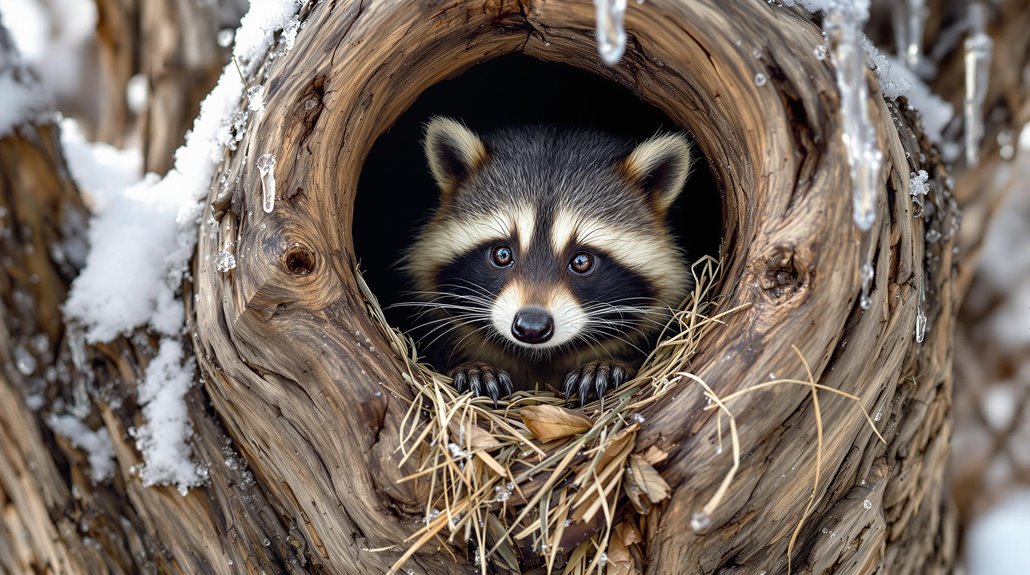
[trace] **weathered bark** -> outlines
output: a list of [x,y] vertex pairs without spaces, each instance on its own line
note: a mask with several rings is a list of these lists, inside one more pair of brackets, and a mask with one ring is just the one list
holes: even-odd
[[[199,0],[176,0],[165,2],[142,2],[135,0],[96,0],[98,20],[97,26],[98,52],[103,73],[98,83],[101,92],[95,139],[121,147],[136,136],[143,142],[144,171],[164,174],[173,165],[175,149],[181,145],[199,110],[200,103],[215,84],[229,50],[216,44],[219,26],[236,27],[241,14],[238,0],[221,0],[214,2]],[[127,89],[130,79],[138,74],[146,81],[147,99],[143,110],[131,110],[128,102]]]
[[127,88],[130,78],[139,71],[138,50],[140,39],[139,13],[140,9],[135,0],[97,0],[97,48],[100,64],[101,74],[96,83],[99,92],[97,116],[94,140],[105,141],[121,149],[132,135],[135,124],[134,115],[129,106]]
[[[313,6],[294,48],[260,71],[268,105],[221,167],[209,200],[231,198],[214,234],[202,223],[192,282],[184,290],[202,382],[190,395],[195,454],[209,464],[210,484],[183,497],[170,488],[144,488],[130,468],[140,462],[128,429],[140,423],[133,390],[155,349],[146,333],[91,347],[62,324],[59,306],[79,263],[46,248],[80,235],[85,212],[62,166],[52,127],[25,127],[0,141],[2,236],[0,299],[6,312],[0,325],[0,499],[6,506],[0,534],[0,562],[8,571],[337,572],[385,572],[402,551],[424,504],[397,464],[398,426],[407,408],[402,365],[368,316],[356,282],[351,226],[359,169],[374,140],[428,87],[483,60],[515,51],[584,68],[628,87],[694,133],[724,189],[726,222],[720,295],[726,306],[751,305],[711,332],[694,361],[697,373],[723,396],[776,376],[805,378],[792,346],[797,346],[821,384],[855,394],[877,419],[887,444],[880,444],[852,402],[821,393],[824,440],[820,485],[791,561],[798,572],[947,572],[955,558],[955,521],[943,483],[950,423],[950,344],[956,305],[950,240],[926,243],[923,218],[914,217],[906,185],[910,171],[924,169],[939,183],[947,177],[909,111],[875,98],[870,101],[885,161],[877,224],[873,307],[864,313],[857,304],[859,259],[832,66],[810,56],[823,39],[808,15],[762,3],[652,0],[628,10],[629,47],[621,65],[608,69],[595,56],[593,5],[588,0],[362,4],[344,0]],[[648,413],[636,449],[658,445],[672,455],[660,470],[675,494],[648,516],[645,546],[648,573],[786,572],[788,540],[808,501],[815,469],[815,425],[810,390],[798,387],[751,394],[733,402],[745,457],[729,494],[703,536],[688,529],[690,516],[710,496],[729,466],[728,458],[713,451],[715,424],[698,390],[686,386]],[[111,483],[90,484],[83,454],[49,430],[25,399],[36,393],[89,410],[92,424],[105,424],[117,448],[118,470]],[[419,573],[476,572],[458,548],[456,558],[433,544],[408,562]],[[274,213],[264,214],[255,159],[273,152],[279,195]],[[930,327],[921,345],[912,338],[919,285],[926,286]],[[240,265],[228,275],[214,271],[214,257],[231,240]],[[945,226],[947,190],[938,186],[930,196],[943,210],[928,225]],[[33,370],[15,361],[21,347],[37,360]],[[770,78],[765,87],[754,84],[757,71]],[[28,345],[41,334],[47,345]]]
[[145,171],[163,174],[172,166],[174,150],[182,144],[203,99],[217,80],[228,52],[216,43],[219,20],[217,12],[218,3],[204,2],[196,0],[177,0],[169,2],[141,2],[141,34],[144,39],[141,69],[148,82],[150,94],[143,116],[144,165]]

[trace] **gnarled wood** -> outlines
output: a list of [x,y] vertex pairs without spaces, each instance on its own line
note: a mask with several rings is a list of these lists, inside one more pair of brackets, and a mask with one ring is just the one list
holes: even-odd
[[[821,384],[858,395],[888,442],[880,444],[852,402],[820,393],[825,432],[820,485],[791,561],[802,572],[947,572],[955,557],[955,520],[942,482],[950,422],[950,334],[955,313],[951,241],[925,242],[924,219],[914,216],[906,185],[911,170],[926,169],[936,183],[947,177],[909,110],[870,99],[885,160],[878,210],[873,308],[862,312],[857,303],[859,258],[832,66],[811,56],[821,34],[809,14],[756,2],[651,0],[628,10],[629,49],[620,65],[606,68],[595,55],[593,4],[587,0],[366,3],[342,0],[311,6],[294,50],[269,61],[251,81],[266,87],[266,111],[254,115],[239,148],[221,165],[209,199],[232,197],[213,231],[206,213],[186,298],[202,383],[189,394],[195,456],[209,465],[210,484],[183,497],[170,488],[144,488],[130,469],[140,462],[128,429],[141,422],[133,390],[155,348],[146,333],[91,347],[61,323],[59,304],[80,262],[47,249],[62,239],[80,237],[84,210],[60,163],[53,127],[27,127],[0,141],[0,204],[9,220],[0,220],[0,299],[6,312],[0,325],[0,498],[6,509],[0,527],[0,563],[9,571],[130,572],[384,572],[403,551],[425,504],[398,464],[399,423],[407,407],[401,362],[368,317],[356,281],[351,225],[360,166],[375,139],[429,86],[490,58],[519,50],[539,59],[572,64],[624,85],[694,133],[725,193],[726,233],[720,296],[726,308],[750,305],[711,333],[695,360],[696,372],[723,396],[775,376],[805,378],[795,345]],[[814,472],[815,426],[810,389],[784,386],[733,401],[745,456],[742,468],[705,535],[689,530],[689,518],[714,491],[731,462],[714,449],[715,424],[697,389],[685,385],[646,416],[636,449],[657,445],[672,455],[659,469],[675,493],[648,516],[645,543],[648,573],[785,572],[788,542],[809,498]],[[94,429],[103,423],[117,448],[117,476],[109,483],[90,484],[84,454],[50,431],[26,399],[41,392],[49,404],[81,402]],[[459,550],[440,550],[434,543],[406,565],[418,573],[477,573]],[[261,185],[253,162],[263,153],[275,154],[278,197],[272,214],[260,210]],[[930,328],[921,344],[913,339],[919,285],[926,289]],[[29,349],[38,367],[20,371],[14,355],[40,333],[48,344]],[[212,261],[231,242],[239,266],[228,274],[215,271]],[[930,196],[941,209],[928,225],[946,226],[947,191],[939,185]],[[51,362],[59,368],[52,382],[41,371]],[[759,71],[770,79],[763,87],[753,81]]]
[[[599,64],[592,38],[593,6],[587,2],[465,3],[423,7],[345,4],[311,12],[307,25],[320,34],[299,37],[296,49],[268,69],[267,108],[224,169],[238,208],[220,221],[217,238],[202,237],[196,275],[198,340],[213,402],[278,501],[297,503],[310,522],[308,536],[323,543],[317,560],[336,571],[388,568],[393,556],[362,550],[392,544],[410,521],[402,512],[418,510],[417,494],[395,482],[404,472],[389,464],[406,393],[398,362],[364,312],[357,291],[349,231],[359,165],[375,139],[425,88],[482,60],[513,51],[581,67],[629,87],[693,132],[726,191],[727,222],[722,297],[728,307],[751,304],[701,346],[699,374],[722,394],[777,376],[801,377],[804,372],[791,347],[797,345],[821,383],[858,395],[869,410],[883,412],[888,445],[879,445],[852,403],[834,398],[823,400],[827,434],[814,516],[803,531],[795,562],[812,568],[930,565],[944,570],[952,561],[951,550],[935,545],[952,530],[939,473],[947,455],[948,337],[951,313],[938,307],[950,297],[950,245],[932,244],[938,262],[926,268],[923,221],[914,215],[905,190],[910,170],[921,167],[944,179],[937,163],[910,165],[905,153],[926,145],[910,135],[900,137],[890,117],[900,113],[877,98],[873,109],[886,155],[884,192],[879,207],[877,275],[871,311],[858,309],[858,254],[831,66],[807,55],[821,40],[819,29],[799,12],[758,8],[750,4],[653,1],[628,13],[629,50],[617,68]],[[649,414],[638,449],[657,443],[674,454],[662,474],[677,491],[650,526],[650,568],[656,572],[707,572],[736,565],[749,571],[785,569],[787,541],[805,506],[814,470],[814,426],[806,388],[783,389],[735,402],[747,461],[711,531],[702,537],[683,528],[724,474],[729,461],[712,450],[713,420],[701,409],[700,394],[685,390]],[[285,191],[272,215],[260,211],[260,183],[252,162],[263,153],[275,154],[277,188]],[[931,330],[921,347],[913,341],[917,282],[931,291]],[[851,539],[863,541],[857,550],[834,551],[817,536],[840,521]],[[240,267],[225,276],[209,263],[229,241],[236,246]],[[290,249],[309,254],[314,267],[299,275],[285,266]],[[422,571],[439,572],[432,555],[413,559]],[[337,47],[331,59],[309,57],[325,45]],[[766,87],[753,82],[760,70],[771,79]],[[761,39],[738,46],[728,36]]]

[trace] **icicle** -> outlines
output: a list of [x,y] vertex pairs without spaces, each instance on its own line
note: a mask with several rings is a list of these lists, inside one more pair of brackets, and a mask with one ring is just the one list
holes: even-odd
[[917,306],[914,331],[915,341],[921,344],[924,340],[927,323],[927,317],[925,312],[926,300],[924,281],[923,277],[918,277],[918,287]]
[[922,52],[923,48],[922,44],[926,14],[925,0],[900,0],[894,6],[893,14],[896,43],[898,57],[911,70],[917,70],[923,59]]
[[859,302],[861,309],[866,310],[870,309],[872,304],[870,294],[871,287],[875,274],[871,261],[867,260],[862,266],[860,271],[861,279],[861,293]]
[[594,0],[596,11],[596,37],[598,44],[598,52],[604,62],[610,66],[616,65],[624,54],[627,36],[624,27],[624,17],[626,9],[626,0]]
[[836,60],[836,79],[841,96],[843,135],[851,170],[853,201],[853,219],[861,231],[871,230],[876,217],[876,204],[882,155],[877,147],[876,132],[869,119],[865,53],[861,43],[860,29],[868,16],[868,0],[857,0],[853,2],[838,0],[831,5],[824,18],[824,27],[830,47]]
[[270,213],[274,210],[275,192],[275,187],[274,170],[276,163],[275,157],[271,154],[264,154],[257,159],[256,166],[258,169],[261,180],[263,196],[263,209],[266,213]]
[[877,146],[876,131],[869,118],[869,93],[866,78],[866,56],[862,43],[861,29],[868,17],[869,0],[833,0],[826,9],[824,28],[829,46],[834,56],[836,77],[841,99],[841,114],[843,138],[847,152],[851,175],[853,218],[861,232],[860,251],[863,255],[860,269],[861,289],[859,304],[864,311],[872,306],[870,292],[875,273],[872,263],[875,239],[872,230],[875,221],[882,155]]
[[965,81],[964,115],[965,125],[965,148],[967,164],[975,167],[979,161],[979,149],[983,133],[983,110],[988,88],[993,45],[991,38],[986,33],[986,6],[981,3],[974,3],[969,6],[969,16],[972,32],[964,43]]

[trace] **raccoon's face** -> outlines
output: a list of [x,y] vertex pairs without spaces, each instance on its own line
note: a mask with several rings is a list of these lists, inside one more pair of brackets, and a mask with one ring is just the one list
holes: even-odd
[[582,346],[617,344],[634,345],[659,329],[690,286],[689,269],[665,223],[668,209],[683,188],[691,162],[689,146],[683,135],[656,136],[635,148],[623,141],[600,133],[533,128],[505,131],[481,138],[453,120],[436,118],[428,126],[425,147],[430,166],[441,192],[440,206],[406,255],[406,267],[415,280],[424,304],[445,314],[430,321],[436,334],[458,333],[454,346],[470,346],[484,340],[536,357]]

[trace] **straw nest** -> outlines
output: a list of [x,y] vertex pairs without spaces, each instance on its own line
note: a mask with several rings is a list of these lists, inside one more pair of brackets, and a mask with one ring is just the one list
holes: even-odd
[[635,435],[644,419],[639,412],[681,384],[696,346],[708,327],[719,320],[718,305],[706,298],[718,274],[718,263],[710,257],[694,264],[695,290],[671,320],[655,350],[648,357],[636,377],[613,392],[579,409],[569,409],[554,390],[515,393],[501,409],[493,409],[489,399],[458,393],[448,378],[419,361],[413,341],[388,325],[368,286],[363,286],[371,314],[390,338],[395,352],[406,359],[408,373],[404,376],[415,392],[402,427],[402,463],[414,458],[418,471],[404,479],[417,482],[427,504],[421,527],[410,539],[410,547],[398,566],[419,548],[437,538],[468,543],[470,552],[485,572],[487,562],[518,573],[521,557],[534,554],[549,572],[562,567],[569,573],[597,572],[603,564],[629,558],[629,547],[641,537],[634,515],[645,513],[668,496],[669,489],[655,468],[667,455],[657,450],[632,454]]
[[[360,281],[370,314],[408,368],[404,377],[414,391],[401,431],[401,465],[413,464],[416,471],[401,480],[414,482],[427,504],[418,529],[406,540],[407,548],[390,571],[396,573],[415,552],[433,541],[446,548],[462,542],[480,571],[524,573],[527,566],[537,572],[572,574],[628,574],[641,572],[646,515],[671,494],[658,469],[669,454],[654,446],[636,453],[634,438],[646,421],[642,410],[677,390],[706,394],[706,409],[719,409],[717,451],[723,451],[723,415],[727,420],[733,465],[708,503],[694,515],[691,527],[701,532],[730,487],[741,458],[735,421],[726,403],[744,394],[782,384],[809,385],[818,407],[817,390],[825,390],[857,401],[857,397],[816,384],[805,363],[808,380],[772,379],[726,397],[720,397],[691,371],[691,360],[703,336],[723,318],[744,308],[723,310],[709,295],[718,280],[719,263],[707,255],[692,266],[695,288],[669,322],[635,378],[612,392],[578,409],[570,409],[554,389],[517,392],[497,410],[487,398],[458,393],[448,377],[419,362],[414,341],[389,325],[368,285]],[[822,421],[816,420],[819,442],[815,466],[821,453]],[[874,423],[862,407],[870,426]]]

